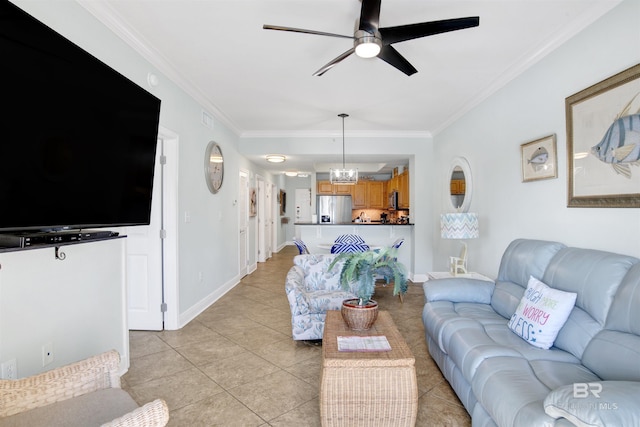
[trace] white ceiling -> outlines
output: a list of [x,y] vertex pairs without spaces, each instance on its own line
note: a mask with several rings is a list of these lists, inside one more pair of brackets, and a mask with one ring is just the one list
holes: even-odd
[[[359,0],[77,0],[87,9],[129,43],[170,78],[198,100],[206,109],[243,138],[341,135],[342,123],[336,114],[344,112],[351,116],[345,120],[346,136],[371,134],[428,136],[436,134],[467,111],[616,5],[620,0],[382,0],[380,27],[471,16],[480,16],[480,26],[394,44],[396,48],[419,72],[409,77],[377,58],[365,59],[352,55],[320,77],[311,76],[315,71],[351,47],[353,42],[347,39],[262,29],[263,23],[350,35],[361,12]],[[333,156],[307,156],[298,163],[292,159],[272,169],[308,169],[317,163],[341,161],[341,152]],[[264,160],[264,153],[246,155],[262,167],[270,168]]]

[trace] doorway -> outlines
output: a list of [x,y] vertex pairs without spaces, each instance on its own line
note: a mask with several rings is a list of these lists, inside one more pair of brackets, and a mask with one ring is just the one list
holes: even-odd
[[126,255],[126,273],[128,312],[128,330],[149,330],[178,329],[177,230],[178,134],[159,126],[158,140],[151,209],[151,220],[149,226],[124,227],[121,233],[127,236],[125,241]]
[[239,262],[239,274],[240,278],[245,277],[248,273],[249,222],[248,211],[249,187],[249,176],[248,172],[241,170],[239,174],[238,212],[239,236],[239,242],[238,246],[239,250],[238,258]]

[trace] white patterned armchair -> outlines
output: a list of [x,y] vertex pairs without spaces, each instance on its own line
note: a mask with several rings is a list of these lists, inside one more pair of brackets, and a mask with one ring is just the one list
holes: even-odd
[[287,274],[285,288],[292,315],[292,335],[294,340],[311,340],[322,339],[326,314],[326,310],[340,310],[343,300],[356,297],[352,293],[343,291],[339,282],[342,266],[342,262],[338,263],[328,272],[328,267],[337,255],[333,254],[311,254],[294,256],[294,264]]

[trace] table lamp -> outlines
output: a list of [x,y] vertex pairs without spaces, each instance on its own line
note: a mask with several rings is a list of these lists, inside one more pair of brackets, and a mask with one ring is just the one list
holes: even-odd
[[[479,237],[479,230],[478,215],[475,213],[448,213],[446,214],[441,214],[441,238],[448,239],[470,239]],[[453,276],[467,273],[466,265],[467,257],[467,245],[463,241],[460,256],[455,257],[451,255],[450,260],[450,271]]]

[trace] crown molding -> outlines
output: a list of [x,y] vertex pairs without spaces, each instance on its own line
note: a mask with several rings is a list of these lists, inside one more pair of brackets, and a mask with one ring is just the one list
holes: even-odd
[[196,100],[206,110],[238,136],[242,133],[237,125],[206,97],[200,89],[184,78],[167,58],[151,47],[149,43],[136,31],[106,2],[83,0],[76,0],[76,2],[114,33],[179,87]]
[[491,84],[485,88],[482,92],[467,102],[459,109],[438,127],[433,132],[434,136],[438,134],[457,121],[467,113],[487,99],[538,62],[599,19],[608,12],[620,4],[624,0],[613,0],[606,2],[599,2],[585,12],[580,16],[573,20],[553,37],[543,42],[536,48],[526,53]]
[[[241,139],[264,139],[275,138],[279,139],[286,138],[333,138],[342,137],[342,132],[336,131],[245,131],[240,134]],[[425,131],[392,131],[382,130],[378,131],[372,130],[364,130],[362,131],[349,131],[345,132],[345,137],[352,138],[390,138],[397,139],[401,138],[416,139],[428,139],[432,137],[431,132]]]

